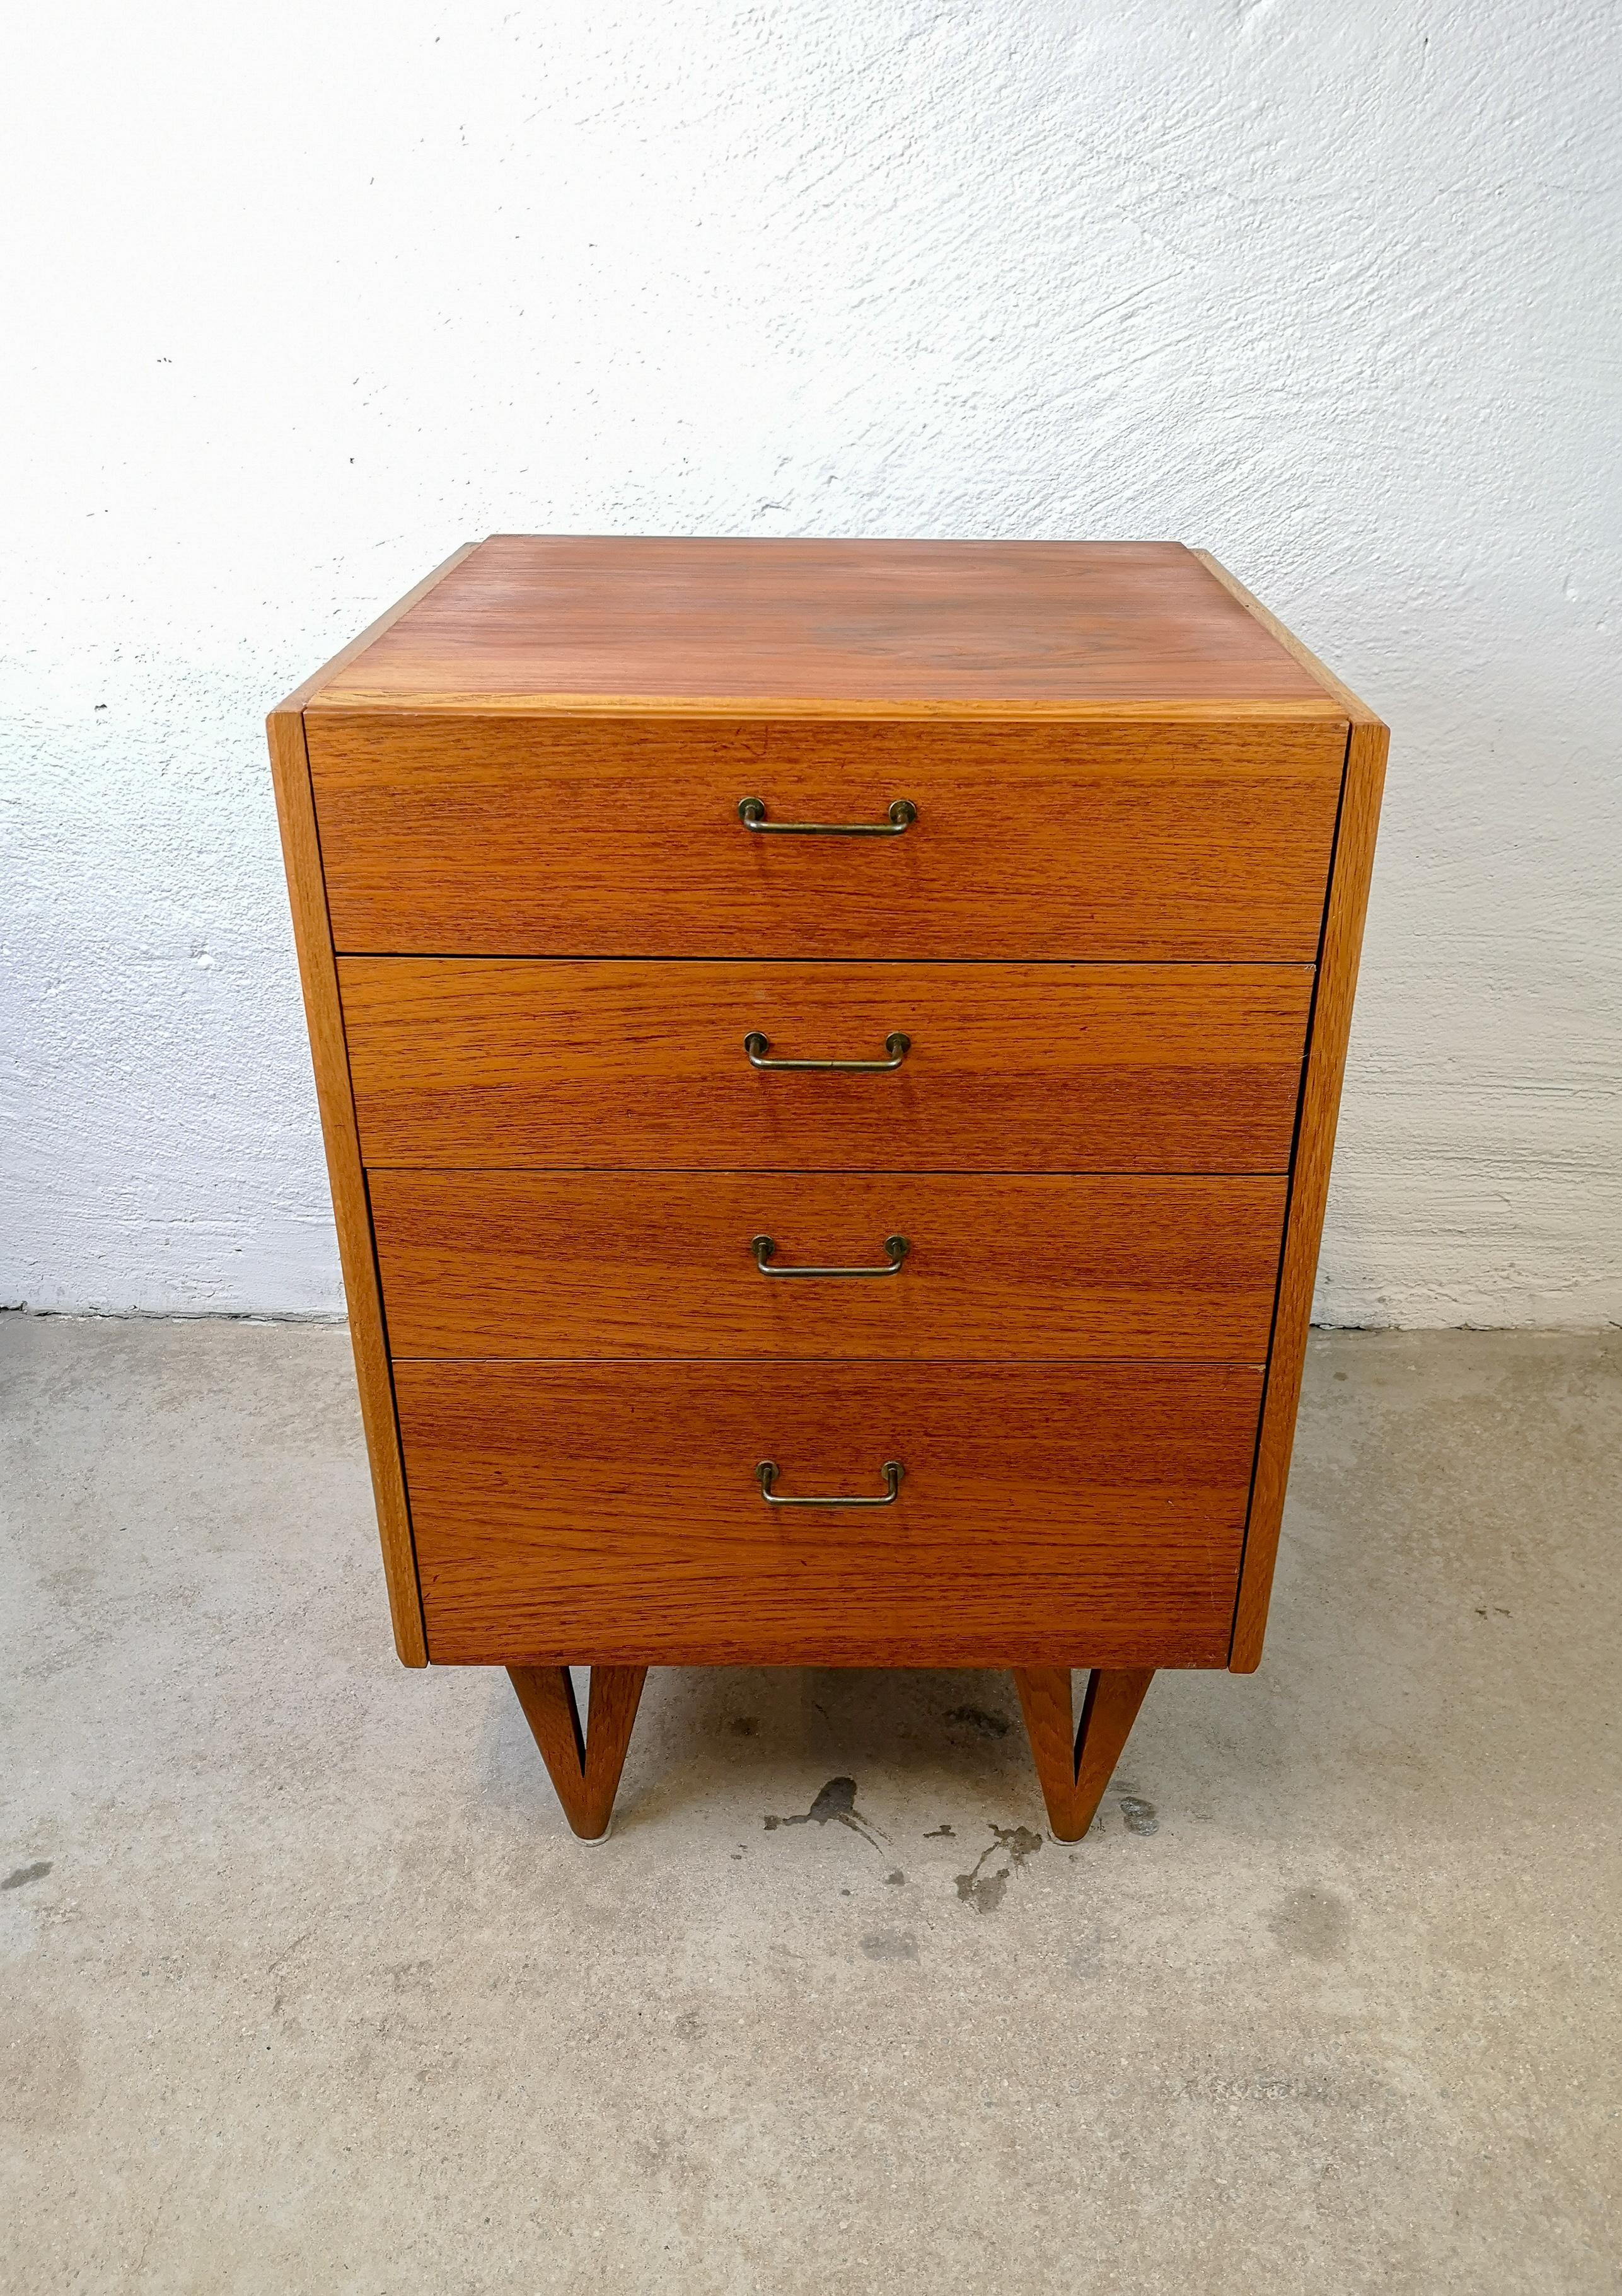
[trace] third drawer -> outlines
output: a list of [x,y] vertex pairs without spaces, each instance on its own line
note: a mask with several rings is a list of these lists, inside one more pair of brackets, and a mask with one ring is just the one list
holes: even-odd
[[390,1344],[395,1357],[590,1357],[1172,1358],[1259,1362],[1266,1356],[1287,1189],[1282,1177],[951,1175],[926,1174],[432,1172],[381,1168],[368,1177]]

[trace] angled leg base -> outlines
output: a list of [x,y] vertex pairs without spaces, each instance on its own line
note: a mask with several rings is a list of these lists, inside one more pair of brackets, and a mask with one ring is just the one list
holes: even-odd
[[1041,1667],[1012,1669],[1052,1831],[1058,1841],[1074,1841],[1084,1836],[1122,1752],[1156,1669],[1093,1669],[1088,1681],[1079,1726],[1074,1729],[1070,1669]]
[[507,1671],[572,1832],[582,1840],[599,1840],[607,1830],[646,1676],[646,1667],[594,1666],[591,1669],[587,1726],[582,1730],[569,1669],[556,1667],[509,1667]]

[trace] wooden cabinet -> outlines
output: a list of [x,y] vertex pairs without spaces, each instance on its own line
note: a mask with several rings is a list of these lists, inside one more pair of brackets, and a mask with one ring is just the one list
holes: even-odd
[[[1386,730],[1208,558],[1172,545],[766,543],[500,537],[462,552],[271,716],[272,757],[397,1644],[405,1661],[506,1665],[575,1830],[603,1832],[649,1663],[1005,1665],[1014,1669],[1054,1832],[1083,1833],[1156,1668],[1257,1664],[1278,1536],[1384,765]],[[594,1669],[589,1715],[576,1711],[568,1666]],[[1070,1669],[1091,1669],[1077,1729]]]

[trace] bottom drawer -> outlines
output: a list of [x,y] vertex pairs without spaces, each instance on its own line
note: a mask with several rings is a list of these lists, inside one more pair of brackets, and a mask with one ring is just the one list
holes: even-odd
[[[1221,1666],[1227,1657],[1262,1385],[1260,1369],[1236,1365],[437,1362],[397,1362],[395,1384],[431,1660],[440,1662]],[[863,1507],[770,1504],[756,1469],[775,1461],[774,1497],[882,1496],[886,1461],[903,1469],[892,1503]]]

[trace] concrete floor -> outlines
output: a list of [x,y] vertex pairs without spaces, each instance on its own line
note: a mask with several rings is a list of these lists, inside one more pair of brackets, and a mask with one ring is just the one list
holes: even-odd
[[[651,1677],[610,1841],[582,1849],[566,1834],[504,1676],[399,1669],[391,1657],[344,1333],[331,1328],[28,1321],[4,1323],[5,1774],[0,1829],[0,2281],[7,2291],[704,2292],[1334,2292],[1614,2291],[1622,2155],[1616,1668],[1622,1349],[1594,1336],[1343,1335],[1314,1339],[1268,1659],[1259,1677],[1160,1676],[1092,1835],[1074,1850],[1048,1840],[1010,1684],[1001,1676],[672,1672]],[[857,1821],[795,1824],[834,1777],[854,1778]]]

